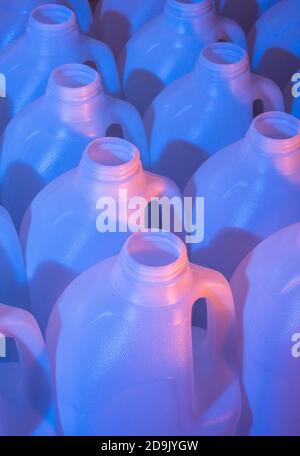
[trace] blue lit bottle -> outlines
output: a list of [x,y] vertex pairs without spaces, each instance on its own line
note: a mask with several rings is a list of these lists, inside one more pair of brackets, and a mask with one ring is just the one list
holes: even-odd
[[57,66],[68,63],[77,63],[94,62],[101,75],[105,91],[115,95],[119,95],[119,78],[115,62],[112,53],[105,44],[81,34],[78,28],[75,15],[71,10],[62,5],[51,4],[38,7],[31,13],[25,33],[0,52],[0,72],[6,79],[6,97],[0,99],[0,132],[4,129],[10,119],[14,116],[26,105],[44,93],[50,74]]
[[241,28],[234,22],[216,15],[210,0],[196,0],[190,3],[183,0],[167,0],[164,11],[161,15],[149,22],[128,41],[118,60],[122,75],[122,82],[125,98],[137,107],[142,116],[154,98],[159,94],[162,89],[181,76],[193,70],[200,51],[205,45],[220,40],[233,42],[245,47],[246,43],[244,34]]

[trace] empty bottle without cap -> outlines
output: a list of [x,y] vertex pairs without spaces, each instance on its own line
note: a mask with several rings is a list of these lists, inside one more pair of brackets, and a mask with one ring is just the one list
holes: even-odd
[[[0,432],[0,436],[52,436],[56,434],[57,430],[53,391],[50,373],[49,362],[44,341],[37,324],[31,314],[23,310],[0,304]],[[11,351],[14,342],[16,348],[15,353]]]
[[[284,95],[286,110],[299,119],[300,119],[300,66],[299,66],[298,70],[291,76],[291,79],[284,92]],[[300,60],[299,59],[299,63],[300,65]]]
[[114,95],[118,95],[120,90],[119,77],[115,61],[111,51],[105,44],[81,34],[78,28],[75,15],[71,10],[62,5],[46,4],[33,10],[28,21],[26,32],[20,37],[0,52],[0,72],[6,79],[6,97],[0,99],[0,131],[3,131],[9,120],[31,101],[44,94],[50,74],[57,66],[68,63],[77,63],[93,62],[102,76],[104,90]]
[[[233,435],[240,414],[240,389],[233,359],[228,356],[229,351],[234,352],[235,313],[230,287],[222,275],[216,272],[192,265],[188,261],[186,248],[181,240],[171,233],[159,232],[134,233],[125,243],[119,255],[100,262],[77,278],[66,290],[57,302],[52,314],[46,337],[48,348],[54,367],[58,407],[63,431],[67,435]],[[207,298],[208,314],[208,331],[192,330],[191,316],[193,303],[200,297]]]
[[[33,201],[26,213],[21,228],[21,239],[26,258],[27,272],[32,309],[42,329],[45,330],[50,312],[56,300],[70,282],[79,274],[97,262],[119,252],[123,244],[132,231],[146,227],[143,223],[144,214],[138,213],[137,218],[129,219],[129,214],[134,213],[141,198],[146,207],[153,197],[167,196],[171,198],[175,196],[181,197],[176,185],[168,179],[143,171],[139,151],[136,146],[123,139],[117,138],[102,138],[91,142],[86,148],[78,167],[56,179],[42,190]],[[118,210],[121,205],[122,211]]]
[[259,242],[278,230],[300,220],[300,121],[289,114],[281,112],[267,112],[255,118],[244,139],[225,148],[210,158],[202,165],[191,179],[184,192],[185,196],[205,196],[205,236],[203,242],[189,246],[192,262],[220,270],[226,277],[230,277],[240,262]]
[[56,68],[51,74],[45,95],[31,103],[18,114],[10,123],[5,131],[1,154],[0,177],[2,192],[2,203],[9,211],[18,228],[27,208],[33,199],[44,186],[63,173],[78,165],[84,148],[93,139],[107,135],[115,124],[120,126],[124,137],[136,144],[141,151],[143,162],[147,167],[147,144],[142,121],[135,108],[128,103],[109,96],[104,93],[99,74],[93,69],[88,66],[80,64],[68,64]]
[[145,114],[144,123],[150,146],[151,170],[172,178],[183,189],[188,180],[202,163],[220,149],[244,137],[251,123],[256,102],[260,102],[263,111],[278,110],[284,110],[283,97],[279,89],[273,81],[251,73],[247,52],[238,45],[230,43],[212,43],[203,48],[197,61],[194,71],[180,78],[165,89],[157,96]]
[[245,47],[246,43],[244,34],[240,27],[232,21],[216,15],[210,0],[196,0],[192,2],[185,0],[166,0],[164,12],[159,16],[148,23],[128,41],[119,58],[119,66],[121,71],[122,83],[125,98],[137,107],[142,116],[152,101],[161,91],[165,87],[178,78],[193,70],[200,51],[207,44],[221,40],[230,41]]
[[238,430],[242,434],[273,436],[300,436],[300,398],[299,393],[300,371],[300,323],[299,308],[300,224],[296,223],[277,232],[258,245],[242,262],[237,269],[231,281],[238,319],[238,328],[240,355],[240,363],[244,393],[244,402],[242,415]]

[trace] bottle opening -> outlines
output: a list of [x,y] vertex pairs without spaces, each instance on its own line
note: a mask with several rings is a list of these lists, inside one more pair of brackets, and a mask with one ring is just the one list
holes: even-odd
[[84,170],[100,180],[118,180],[127,178],[136,173],[141,168],[140,155],[136,146],[124,139],[118,138],[109,137],[97,139],[88,145],[83,155],[81,162],[81,166]]
[[267,112],[256,117],[253,121],[249,131],[250,138],[257,144],[267,151],[284,153],[292,151],[300,147],[300,121],[290,114],[282,112]]
[[171,233],[161,231],[157,232],[146,231],[148,232],[139,232],[134,234],[128,239],[123,248],[120,257],[124,268],[136,279],[140,278],[144,281],[150,282],[157,279],[162,280],[171,280],[180,274],[186,267],[188,263],[186,248],[184,244],[178,237]]
[[203,67],[220,76],[236,76],[250,69],[249,59],[246,51],[241,47],[233,43],[217,42],[208,45],[202,49],[197,65],[198,68]]
[[100,77],[96,70],[84,64],[66,64],[55,69],[52,73],[49,80],[48,89],[55,93],[58,97],[70,102],[74,101],[84,101],[84,99],[91,97],[102,91],[102,89]]
[[72,30],[77,28],[76,17],[72,10],[64,6],[60,5],[51,4],[47,4],[36,8],[32,12],[29,21],[29,26],[33,28],[38,31],[57,32],[64,32]]
[[169,13],[174,14],[180,17],[191,17],[208,12],[213,10],[211,0],[167,0],[166,7],[166,11]]

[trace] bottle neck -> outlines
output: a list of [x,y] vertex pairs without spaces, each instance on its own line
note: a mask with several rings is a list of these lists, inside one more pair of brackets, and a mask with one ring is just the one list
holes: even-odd
[[189,265],[186,248],[182,241],[178,237],[171,233],[163,232],[154,232],[153,231],[134,233],[125,243],[119,255],[112,273],[112,279],[115,285],[121,294],[137,304],[154,307],[163,307],[167,305],[174,304],[181,300],[190,290],[192,285],[192,276]]
[[211,0],[167,0],[165,8],[165,13],[177,19],[182,20],[187,20],[187,21],[191,20],[198,19],[207,15],[214,12]]
[[276,169],[276,171],[285,176],[299,176],[300,170],[300,121],[292,115],[282,112],[267,112],[254,119],[244,140],[244,148],[251,150],[249,158],[256,161],[256,166],[259,159],[264,167]]
[[112,203],[118,206],[119,203],[120,191],[125,190],[128,197],[138,195],[145,185],[145,175],[142,166],[138,149],[132,144],[125,139],[104,137],[91,142],[86,148],[84,152],[78,168],[78,176],[87,183],[91,190],[91,195],[97,199],[101,197],[113,199]]
[[232,43],[219,42],[210,44],[203,48],[196,64],[195,72],[198,78],[203,79],[208,79],[211,81],[216,81],[219,83],[229,84],[233,81],[239,80],[242,78],[246,78],[250,76],[250,67],[248,55],[244,49],[237,45]]
[[103,90],[100,77],[96,70],[86,65],[80,64],[67,64],[58,67],[51,73],[45,95],[45,105],[48,113],[54,113],[66,122],[75,122],[86,121],[94,117],[95,108],[101,104],[101,100],[104,96]]
[[80,35],[75,15],[72,10],[61,5],[53,4],[47,4],[38,7],[32,11],[27,25],[26,36],[30,49],[41,54],[55,54],[71,46],[77,45],[77,41],[80,37]]

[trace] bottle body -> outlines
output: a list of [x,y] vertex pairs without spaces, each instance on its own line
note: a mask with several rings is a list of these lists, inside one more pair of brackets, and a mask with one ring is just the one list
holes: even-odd
[[243,343],[239,345],[241,349],[241,359],[242,379],[246,398],[239,427],[239,433],[255,435],[289,435],[294,436],[300,434],[299,425],[300,421],[298,388],[300,371],[299,358],[300,321],[298,315],[299,284],[297,279],[299,268],[299,222],[277,232],[261,243],[243,261],[236,270],[231,282],[234,295],[238,321],[238,328],[239,338],[243,337]]
[[32,10],[40,5],[54,3],[59,3],[72,8],[73,7],[77,15],[81,30],[84,32],[88,31],[91,25],[92,17],[90,8],[88,4],[88,0],[69,0],[71,1],[65,0],[58,1],[52,0],[28,0],[22,1],[22,6],[18,0],[11,0],[8,2],[5,0],[1,0],[0,4],[2,20],[0,26],[0,49],[5,48],[8,44],[21,36],[26,30],[28,18]]
[[[273,82],[251,74],[247,54],[241,47],[230,43],[214,43],[205,47],[201,52],[194,71],[182,77],[161,92],[159,96],[153,101],[144,118],[144,123],[150,146],[151,169],[171,178],[183,189],[192,175],[203,162],[217,151],[244,137],[253,119],[254,103],[260,100],[263,110],[278,109],[283,109],[283,100],[280,91]],[[272,99],[267,93],[272,90]],[[264,89],[259,88],[264,84]]]
[[13,0],[8,3],[4,0],[0,2],[2,16],[3,20],[1,21],[0,30],[0,48],[2,49],[12,41],[15,39],[20,37],[24,32],[26,28],[27,21],[31,10],[36,7],[45,2],[42,0],[33,0],[25,2],[25,7],[22,8],[17,0]]
[[6,210],[1,205],[0,210],[0,229],[1,233],[0,246],[0,261],[1,265],[0,280],[0,302],[2,302],[13,307],[20,307],[25,309],[29,309],[29,300],[25,267],[21,248],[18,236],[12,221]]
[[[0,304],[1,361],[0,366],[0,436],[52,436],[56,434],[57,428],[55,406],[50,374],[49,363],[44,341],[36,322],[30,313],[23,310]],[[15,350],[12,348],[15,343]]]
[[[211,351],[205,349],[205,335],[196,336],[197,365],[199,369],[195,377],[198,384],[194,384],[194,378],[191,318],[191,308],[193,301],[193,271],[182,270],[179,277],[172,279],[172,284],[162,277],[155,284],[148,283],[144,285],[139,281],[139,273],[136,274],[136,282],[129,281],[120,262],[125,246],[119,256],[108,259],[90,269],[75,280],[61,297],[53,311],[47,332],[47,344],[55,367],[58,403],[63,430],[66,435],[194,435],[233,434],[239,411],[239,390],[233,373],[217,355],[217,365],[210,358]],[[152,258],[159,233],[155,234],[156,241],[151,240],[151,246],[147,245],[146,234],[135,234],[125,242],[127,246],[140,235],[141,245],[133,247],[137,254],[136,259],[143,262],[145,269],[150,262],[153,270],[167,268],[171,260],[176,262],[169,244],[164,259],[157,250]],[[63,376],[62,359],[68,362],[68,376]],[[59,343],[55,332],[59,314],[61,323],[59,333]],[[84,364],[78,369],[75,353],[82,359]],[[219,387],[224,392],[223,401],[218,402]],[[172,238],[173,249],[181,241]],[[77,313],[81,315],[82,321],[74,318]],[[218,381],[212,374],[218,370]],[[165,239],[171,239],[170,234],[164,233]],[[211,391],[205,396],[209,382]],[[91,370],[98,373],[93,376],[88,374]],[[107,339],[111,343],[107,351]],[[70,352],[70,344],[74,343],[74,347]],[[223,329],[227,326],[223,320]],[[82,305],[88,301],[89,306]],[[90,328],[87,334],[86,325]]]

